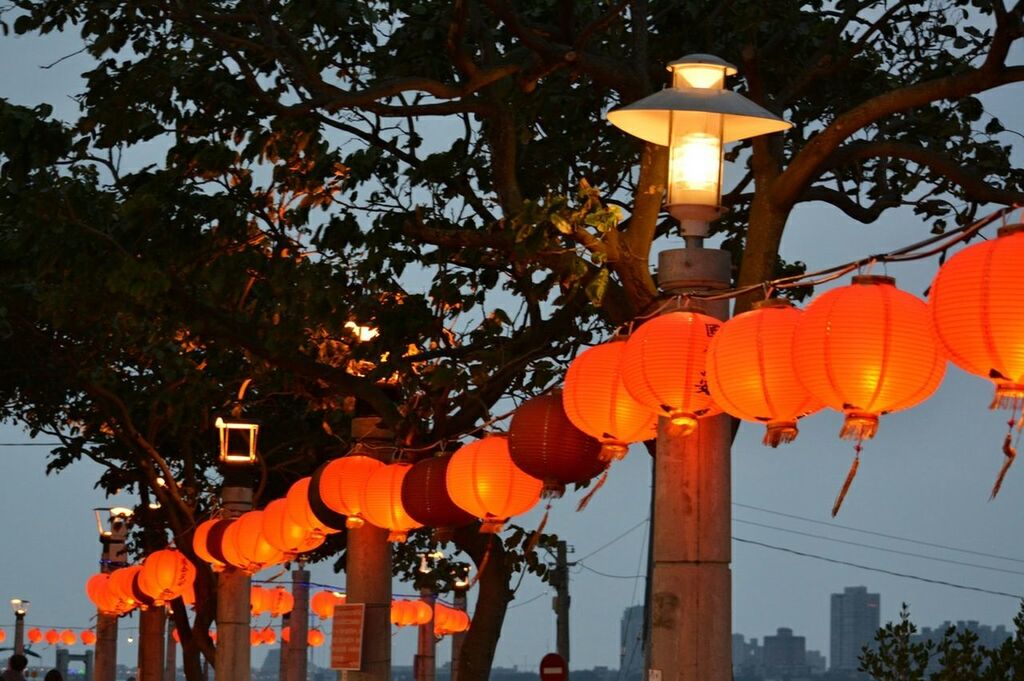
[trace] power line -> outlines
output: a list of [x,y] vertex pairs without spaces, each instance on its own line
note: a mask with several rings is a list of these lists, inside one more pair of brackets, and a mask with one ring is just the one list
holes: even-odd
[[812,518],[751,505],[733,502],[733,506],[762,512],[825,526],[894,540],[903,541],[919,545],[959,552],[972,555],[1009,561],[1024,564],[1024,559],[983,552],[909,538],[876,531],[862,529],[842,524],[827,522]]
[[960,584],[893,571],[887,569],[868,566],[818,555],[797,550],[733,536],[734,541],[758,546],[803,557],[815,559],[827,562],[908,579],[953,588],[1013,598],[1017,600],[1024,600],[1024,596],[1016,594]]
[[615,575],[599,571],[589,567],[588,566],[577,561],[576,563],[579,567],[604,577],[618,579],[636,579],[643,576],[643,574],[625,575]]
[[519,607],[524,606],[535,601],[549,593],[545,591],[538,594],[525,601],[514,604],[507,607],[507,610],[513,609]]
[[734,519],[735,522],[778,531],[843,544],[885,552],[950,564],[975,568],[1016,575],[1024,575],[1024,572],[991,566],[948,559],[895,549],[835,538],[824,535],[785,528],[746,520]]
[[622,533],[579,559],[577,559],[577,563],[587,559],[607,548],[628,535],[640,527],[649,522],[649,518],[645,518]]

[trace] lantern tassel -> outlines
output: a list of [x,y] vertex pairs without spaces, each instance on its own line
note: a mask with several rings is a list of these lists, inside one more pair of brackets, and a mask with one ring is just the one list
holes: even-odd
[[1015,459],[1017,453],[1012,444],[1012,425],[1011,430],[1006,435],[1004,441],[1002,450],[1005,458],[997,478],[991,492],[990,501],[995,499],[999,492],[1008,471]]
[[548,521],[551,505],[548,503],[541,521],[536,529],[532,533],[525,547],[525,552],[531,552],[535,549],[543,531]]
[[852,463],[844,483],[835,500],[831,513],[832,517],[836,517],[841,508],[846,496],[859,468],[861,446],[859,442],[855,448],[855,457]]
[[990,405],[990,409],[995,410],[1011,410],[1018,413],[1024,405],[1024,385],[1015,384],[1007,382],[999,381],[996,385],[992,403]]
[[877,432],[878,426],[878,415],[864,412],[849,411],[846,415],[843,425],[840,431],[840,438],[847,440],[854,440],[859,443],[873,438]]
[[776,448],[781,444],[791,443],[795,440],[799,432],[795,421],[774,421],[767,424],[765,436],[762,441],[763,445]]
[[604,485],[608,477],[608,469],[606,469],[595,485],[580,501],[577,506],[576,511],[580,512],[584,510],[598,490]]

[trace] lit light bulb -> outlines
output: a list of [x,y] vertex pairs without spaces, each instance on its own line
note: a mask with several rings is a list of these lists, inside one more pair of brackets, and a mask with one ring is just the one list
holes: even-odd
[[673,73],[676,87],[688,87],[704,89],[722,89],[726,70],[721,65],[713,64],[687,64],[676,68]]
[[673,138],[670,150],[669,173],[669,205],[701,206],[716,211],[719,202],[722,161],[722,145],[720,137],[702,132],[693,132]]

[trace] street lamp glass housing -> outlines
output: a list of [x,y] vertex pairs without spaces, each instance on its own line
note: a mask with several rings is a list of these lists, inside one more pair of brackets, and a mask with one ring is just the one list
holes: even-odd
[[24,617],[28,611],[30,601],[18,598],[10,599],[10,603],[12,610],[17,617]]
[[259,427],[258,422],[235,418],[228,418],[218,417],[214,423],[219,432],[219,461],[224,464],[251,464],[255,461]]

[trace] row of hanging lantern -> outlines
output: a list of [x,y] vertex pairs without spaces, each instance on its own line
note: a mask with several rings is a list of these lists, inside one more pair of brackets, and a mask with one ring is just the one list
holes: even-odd
[[[36,626],[26,631],[26,636],[31,644],[38,644],[44,642],[51,646],[61,644],[65,646],[71,646],[80,643],[87,646],[94,645],[97,639],[95,632],[91,629],[86,629],[77,635],[73,629],[64,629],[60,631],[54,628],[44,631]],[[6,631],[0,629],[0,644],[6,640]]]
[[98,573],[89,578],[86,584],[86,594],[102,614],[123,615],[138,607],[145,608],[162,605],[180,596],[190,605],[195,599],[194,590],[195,567],[182,553],[173,549],[164,549],[153,552],[145,558],[142,564],[117,568],[109,573]]

